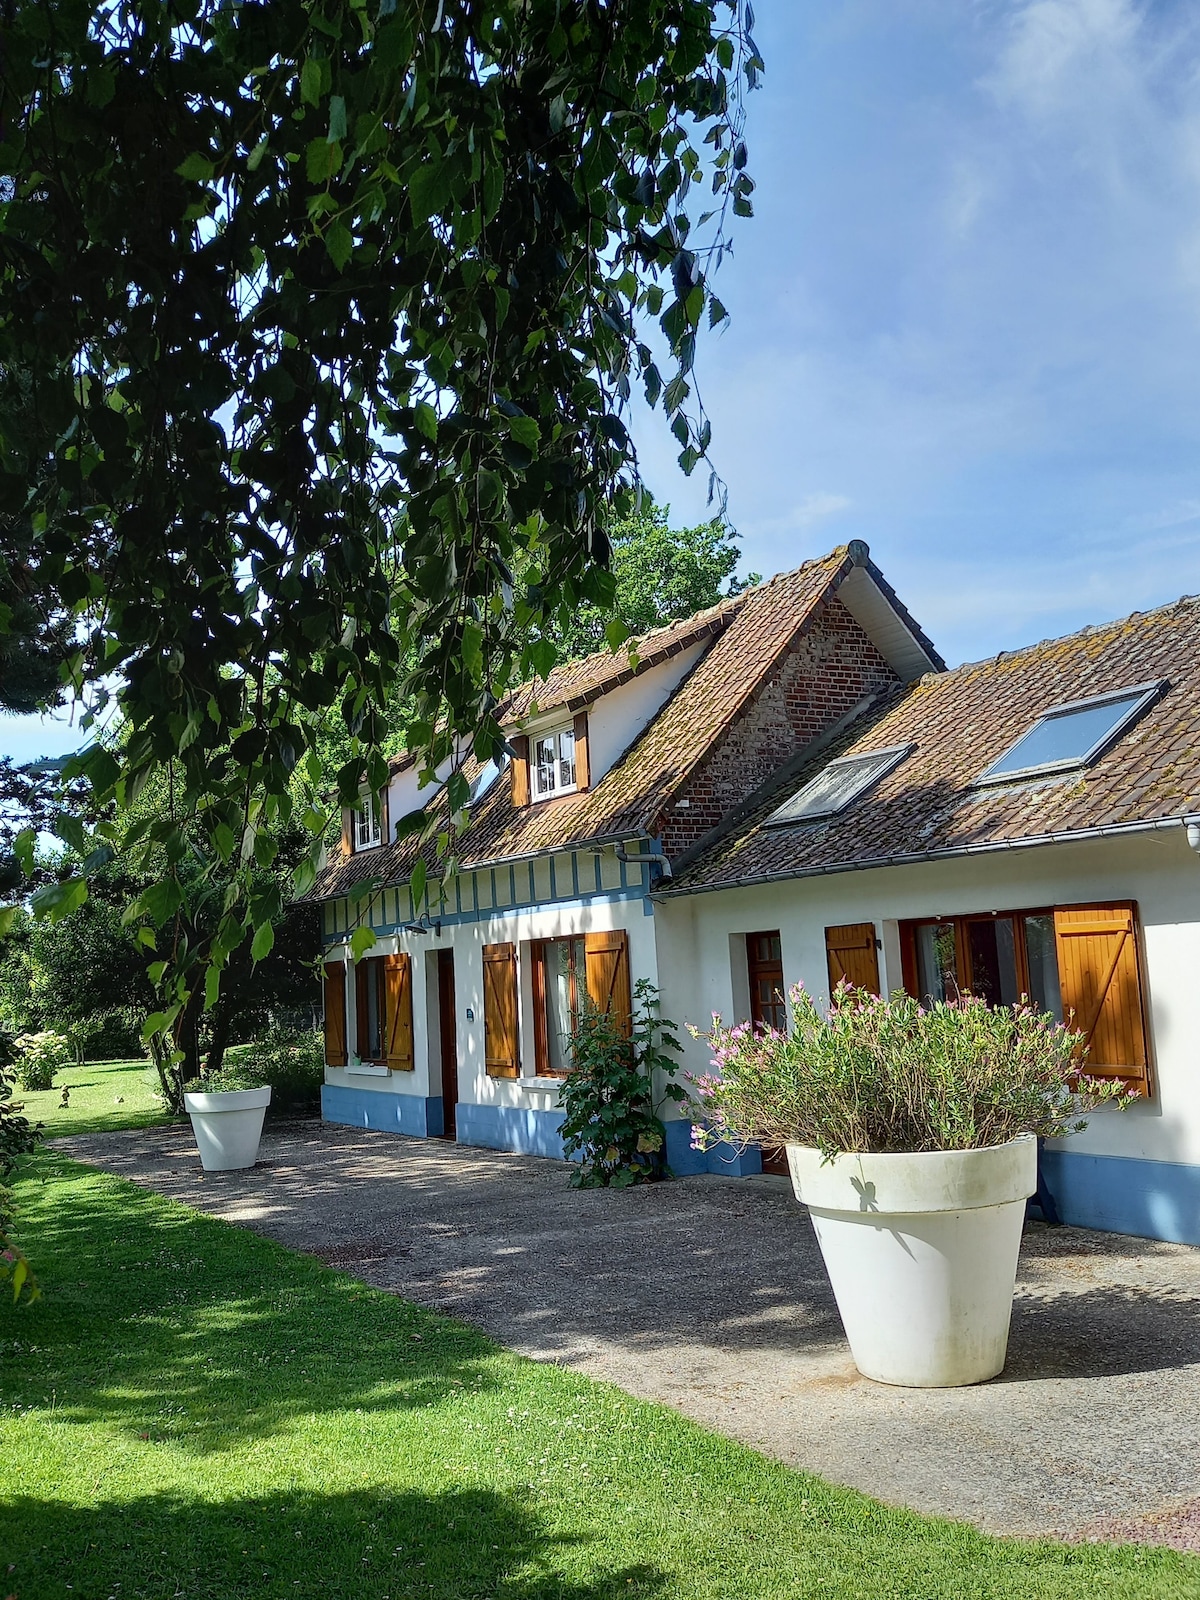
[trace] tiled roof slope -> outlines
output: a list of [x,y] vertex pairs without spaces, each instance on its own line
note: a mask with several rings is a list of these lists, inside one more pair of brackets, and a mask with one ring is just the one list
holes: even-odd
[[[698,643],[714,638],[727,625],[745,600],[745,593],[723,600],[709,608],[630,640],[615,652],[603,649],[580,659],[556,666],[545,680],[535,679],[519,686],[497,712],[502,726],[515,726],[532,714],[538,715],[560,709],[573,712],[584,708],[602,695]],[[389,770],[394,774],[412,767],[417,757],[406,752],[390,759]]]
[[[717,610],[728,614],[712,642],[646,730],[591,790],[521,808],[513,807],[509,782],[497,782],[474,812],[469,830],[458,841],[461,868],[604,840],[629,839],[653,835],[659,814],[755,693],[768,671],[854,564],[845,546],[746,592]],[[369,877],[388,884],[408,881],[416,852],[411,838],[331,861],[312,892],[317,899],[337,895]]]
[[[518,688],[499,714],[504,725],[518,722],[532,713],[540,714],[558,709],[576,711],[635,676],[663,662],[687,648],[721,632],[743,603],[742,594],[629,641],[614,653],[605,648],[579,660],[557,665],[545,680],[534,680]],[[630,665],[630,654],[636,655],[637,666]]]
[[[953,850],[998,847],[1099,828],[1178,818],[1200,810],[1200,598],[1187,598],[1169,606],[926,678],[865,714],[818,758],[769,786],[743,821],[685,865],[666,892],[692,892],[781,877],[848,869]],[[1046,710],[1058,704],[1163,679],[1171,687],[1111,749],[1089,767],[1052,778],[973,788],[974,780]],[[836,755],[883,749],[911,742],[916,747],[893,772],[843,813],[825,822],[770,827],[764,819]]]

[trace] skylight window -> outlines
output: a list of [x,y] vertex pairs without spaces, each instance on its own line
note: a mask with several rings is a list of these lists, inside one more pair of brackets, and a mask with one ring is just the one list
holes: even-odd
[[862,796],[869,787],[895,769],[914,746],[907,744],[879,751],[851,755],[833,760],[812,780],[767,818],[768,825],[816,820],[838,814]]
[[975,782],[985,784],[1033,774],[1048,774],[1085,766],[1102,754],[1161,692],[1165,685],[1160,681],[1105,695],[1067,703],[1045,711],[1028,731],[991,764]]

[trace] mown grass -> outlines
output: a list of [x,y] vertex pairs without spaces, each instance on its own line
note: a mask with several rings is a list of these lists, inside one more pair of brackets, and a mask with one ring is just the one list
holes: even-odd
[[0,1592],[25,1600],[309,1596],[323,1600],[614,1600],[618,1597],[1011,1600],[1200,1596],[1200,1561],[1164,1551],[997,1540],[960,1525],[905,1514],[781,1467],[672,1413],[571,1373],[511,1355],[466,1326],[421,1310],[253,1235],[48,1153],[21,1186],[22,1240],[40,1274],[44,1296],[28,1308],[0,1308]]
[[[62,1069],[55,1076],[55,1087],[48,1091],[16,1090],[30,1121],[43,1123],[45,1139],[146,1127],[173,1119],[160,1098],[157,1073],[151,1062],[140,1058],[92,1062]],[[234,1066],[255,1049],[253,1043],[228,1047],[225,1062]],[[68,1106],[62,1106],[62,1089],[68,1088]]]
[[[44,1125],[44,1137],[50,1139],[71,1135],[143,1127],[172,1119],[160,1099],[157,1074],[152,1064],[144,1059],[87,1062],[81,1066],[63,1068],[56,1074],[55,1087],[47,1091],[16,1090],[16,1097],[24,1103],[27,1118]],[[69,1090],[69,1105],[61,1106],[64,1085]]]

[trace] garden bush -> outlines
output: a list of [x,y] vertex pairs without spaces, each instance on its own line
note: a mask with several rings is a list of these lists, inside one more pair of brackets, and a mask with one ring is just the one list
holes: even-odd
[[673,1024],[658,1017],[658,991],[645,979],[636,984],[631,1034],[620,1032],[607,1013],[585,1003],[571,1037],[572,1068],[560,1086],[560,1102],[566,1114],[560,1132],[565,1154],[581,1157],[570,1181],[574,1187],[606,1186],[623,1187],[668,1176],[663,1125],[656,1112],[655,1073],[666,1079],[661,1099],[687,1100],[686,1091],[669,1081],[679,1066],[670,1053],[680,1051]]
[[74,1052],[68,1039],[54,1030],[46,1029],[36,1033],[19,1035],[15,1041],[17,1080],[21,1088],[27,1092],[51,1090],[56,1072],[74,1061]]
[[272,1092],[269,1114],[297,1116],[319,1115],[321,1087],[324,1081],[324,1043],[322,1033],[310,1030],[296,1031],[274,1027],[268,1029],[256,1040],[241,1049],[241,1059],[224,1067],[220,1073],[205,1075],[196,1087],[205,1092],[254,1088],[270,1084]]
[[912,1152],[967,1149],[1001,1144],[1025,1132],[1055,1139],[1084,1128],[1078,1113],[1105,1100],[1124,1104],[1135,1097],[1121,1081],[1087,1076],[1080,1068],[1080,1036],[1028,1004],[993,1007],[973,996],[925,1005],[902,993],[886,999],[840,984],[826,1014],[800,985],[791,991],[792,1025],[788,1034],[743,1023],[727,1029],[715,1014],[713,1030],[707,1036],[717,1074],[694,1077],[696,1141],[706,1147],[726,1140],[739,1149],[754,1141],[771,1147],[791,1143],[819,1148],[827,1157],[841,1152]]

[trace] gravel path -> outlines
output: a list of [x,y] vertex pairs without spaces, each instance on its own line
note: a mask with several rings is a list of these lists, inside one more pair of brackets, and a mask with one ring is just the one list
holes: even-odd
[[772,1456],[895,1504],[972,1521],[992,1532],[1149,1541],[1200,1552],[1200,1250],[1074,1229],[1030,1226],[1026,1234],[1006,1372],[990,1384],[948,1391],[904,1391],[863,1380],[852,1364],[806,1212],[796,1204],[785,1180],[700,1178],[620,1192],[569,1190],[561,1163],[316,1123],[294,1123],[267,1130],[258,1167],[246,1173],[202,1175],[190,1129],[175,1126],[60,1141],[57,1147],[77,1158],[322,1258],[355,1276],[476,1324],[504,1343],[534,1358],[559,1362],[675,1408]]

